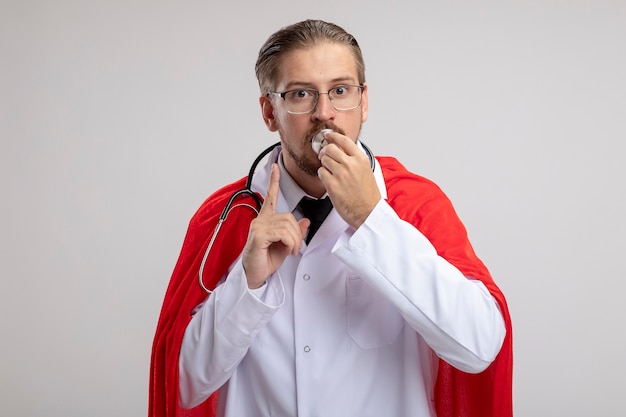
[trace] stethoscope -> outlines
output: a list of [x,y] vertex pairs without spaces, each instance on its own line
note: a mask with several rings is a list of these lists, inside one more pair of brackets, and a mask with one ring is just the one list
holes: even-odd
[[[213,292],[204,285],[203,278],[203,273],[205,265],[213,245],[221,228],[229,213],[234,209],[240,207],[244,207],[248,208],[258,215],[263,204],[261,199],[251,188],[253,176],[260,161],[277,147],[280,146],[280,141],[263,150],[256,158],[250,168],[244,188],[234,192],[230,197],[221,213],[217,224],[213,232],[208,245],[201,262],[198,275],[199,283],[203,290],[210,294]],[[375,168],[375,159],[370,149],[364,144],[360,142],[370,162],[370,166],[373,172]],[[242,195],[247,195],[253,198],[255,206],[247,203],[242,203],[233,205],[236,199]]]

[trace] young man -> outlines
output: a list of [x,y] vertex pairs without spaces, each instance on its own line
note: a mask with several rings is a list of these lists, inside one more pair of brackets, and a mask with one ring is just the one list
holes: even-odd
[[[233,209],[213,243],[205,268],[203,258],[220,214],[231,194],[244,186],[241,179],[210,196],[192,220],[164,302],[153,349],[150,416],[406,416],[512,416],[511,391],[512,353],[510,320],[505,299],[480,260],[474,254],[464,228],[446,197],[435,184],[409,172],[393,158],[373,157],[357,139],[368,114],[368,92],[360,48],[353,37],[335,25],[320,21],[303,21],[272,34],[261,50],[255,67],[261,90],[260,107],[267,128],[280,134],[280,146],[269,155],[267,164],[256,171],[251,181],[252,190],[265,198],[256,218],[243,205]],[[315,214],[308,214],[306,201],[326,198],[333,205],[314,228]],[[323,146],[317,155],[311,141],[321,129],[333,129],[323,134]],[[197,283],[200,268],[203,282],[209,294]]]

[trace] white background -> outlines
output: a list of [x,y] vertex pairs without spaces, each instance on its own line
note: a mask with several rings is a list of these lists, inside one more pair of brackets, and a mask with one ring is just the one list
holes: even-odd
[[253,67],[259,47],[275,29],[308,17],[336,22],[358,37],[365,56],[370,93],[370,116],[361,137],[377,154],[397,156],[411,170],[435,180],[451,198],[468,229],[474,245],[508,298],[514,325],[515,367],[514,390],[516,416],[625,416],[626,308],[623,298],[626,196],[623,142],[626,138],[626,3],[622,1],[394,1],[238,2],[126,0],[50,1],[1,1],[0,7],[0,414],[7,416],[137,416],[146,415],[150,348],[163,297],[189,219],[201,202],[220,185],[243,176],[257,153],[277,139],[262,124]]

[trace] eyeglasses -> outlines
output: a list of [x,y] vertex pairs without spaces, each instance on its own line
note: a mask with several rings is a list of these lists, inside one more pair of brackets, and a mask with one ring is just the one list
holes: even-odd
[[314,89],[303,88],[291,90],[282,93],[276,92],[269,92],[266,96],[271,96],[280,97],[284,100],[287,112],[291,114],[304,114],[312,112],[315,108],[318,102],[320,94],[328,94],[331,103],[334,108],[339,111],[351,110],[357,107],[361,104],[362,94],[364,87],[363,85],[341,85],[332,88],[325,93]]

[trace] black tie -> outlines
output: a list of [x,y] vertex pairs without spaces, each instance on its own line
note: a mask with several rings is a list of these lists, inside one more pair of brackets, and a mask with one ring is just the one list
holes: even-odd
[[304,216],[310,220],[311,222],[305,242],[308,244],[332,209],[332,203],[328,197],[318,200],[307,197],[303,197],[299,204]]

